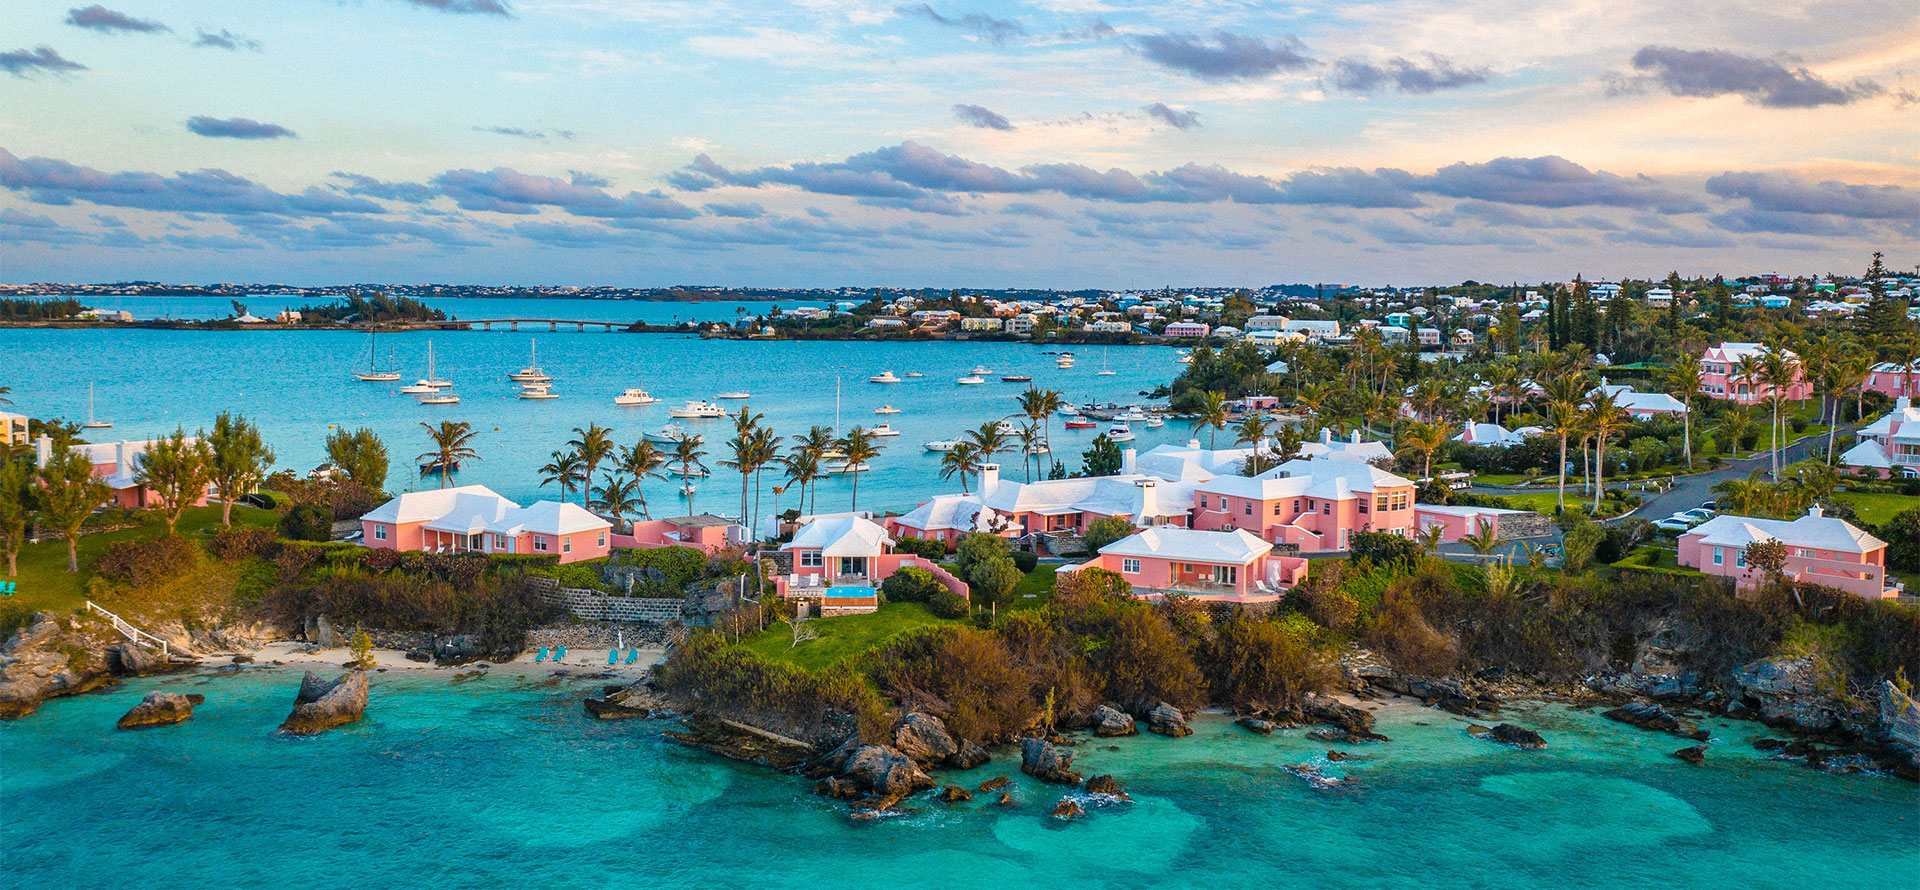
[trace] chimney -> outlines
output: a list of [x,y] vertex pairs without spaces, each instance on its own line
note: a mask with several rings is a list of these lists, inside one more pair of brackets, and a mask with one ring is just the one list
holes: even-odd
[[1326,427],[1322,427],[1320,434],[1320,440],[1321,444],[1330,446],[1332,442],[1332,433],[1330,428]]
[[52,446],[52,440],[49,435],[44,434],[36,441],[36,453],[39,466],[45,466],[51,458]]
[[1354,444],[1359,444],[1361,441],[1361,431],[1357,429],[1350,432],[1350,442]]
[[1157,486],[1154,479],[1142,479],[1134,482],[1141,494],[1140,519],[1150,525],[1158,514]]
[[1200,441],[1196,438],[1191,438],[1186,445],[1188,449],[1196,450],[1200,449],[1201,445]]
[[1901,396],[1896,399],[1895,406],[1897,410],[1903,410],[1910,408],[1912,403],[1910,397],[1906,396]]
[[1136,461],[1137,453],[1135,448],[1130,447],[1123,450],[1121,470],[1121,474],[1133,474],[1137,472],[1136,467]]
[[988,463],[981,466],[979,473],[979,492],[983,497],[998,485],[999,479],[1000,466],[996,463]]
[[115,453],[114,474],[125,473],[131,474],[131,469],[128,465],[128,452],[129,443],[125,440],[118,440],[115,445]]
[[1822,518],[1823,514],[1823,508],[1817,504],[1815,504],[1808,509],[1808,517],[1816,519]]

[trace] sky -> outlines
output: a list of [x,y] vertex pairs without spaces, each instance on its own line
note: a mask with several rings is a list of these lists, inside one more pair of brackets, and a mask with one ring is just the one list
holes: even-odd
[[1909,0],[1708,4],[1670,0],[1384,0],[1330,4],[1102,0],[744,3],[722,0],[106,0],[105,5],[9,0],[0,42],[0,281],[413,282],[492,284],[1137,288],[1306,282],[1412,284],[1709,274],[1859,272],[1876,249],[1901,270],[1920,265],[1920,7]]

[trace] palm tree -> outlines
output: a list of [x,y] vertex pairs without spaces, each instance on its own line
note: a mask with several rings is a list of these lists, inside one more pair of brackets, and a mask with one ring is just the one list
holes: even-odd
[[748,483],[753,471],[750,437],[751,429],[745,433],[734,436],[725,443],[731,456],[719,461],[720,465],[738,471],[741,478],[740,501],[740,515],[742,524],[752,525],[747,519],[748,509]]
[[1602,392],[1591,397],[1585,416],[1586,426],[1595,441],[1595,482],[1593,511],[1597,516],[1604,491],[1604,452],[1607,441],[1626,426],[1630,420],[1614,400],[1613,394]]
[[1683,444],[1689,470],[1694,466],[1690,435],[1692,409],[1701,384],[1702,368],[1699,355],[1689,351],[1683,351],[1671,364],[1666,375],[1667,393],[1683,404]]
[[965,441],[973,445],[982,462],[992,462],[996,455],[1007,448],[1006,435],[999,430],[998,421],[989,421],[982,424],[978,429],[964,433]]
[[972,443],[962,441],[950,450],[942,454],[940,461],[940,478],[944,480],[958,474],[964,494],[968,492],[967,479],[969,475],[978,475],[982,462],[978,449]]
[[611,430],[591,423],[586,429],[575,427],[576,437],[565,443],[573,448],[583,464],[584,470],[582,486],[583,504],[587,495],[587,485],[594,476],[600,463],[614,454],[615,447],[611,438]]
[[1196,431],[1202,427],[1210,428],[1209,448],[1214,449],[1217,445],[1217,432],[1224,429],[1227,424],[1228,412],[1225,393],[1217,391],[1202,392],[1202,403],[1190,425]]
[[1421,420],[1429,422],[1438,422],[1447,412],[1448,407],[1454,402],[1454,395],[1446,381],[1438,376],[1429,376],[1416,383],[1409,400]]
[[[1750,355],[1742,355],[1735,362],[1730,376],[1747,384],[1747,394],[1750,398],[1746,401],[1751,401],[1753,396],[1757,395],[1754,390],[1754,385],[1759,379],[1762,373],[1762,364],[1756,356]],[[1734,401],[1741,402],[1740,393],[1736,391]]]
[[1747,515],[1770,515],[1774,512],[1775,498],[1775,487],[1760,479],[1763,470],[1755,468],[1746,479],[1729,479],[1716,484],[1712,490],[1718,497],[1720,508],[1726,512]]
[[14,404],[10,398],[11,386],[0,386],[0,407],[10,407]]
[[1046,442],[1050,453],[1050,426],[1052,414],[1064,404],[1063,394],[1056,390],[1041,390],[1030,384],[1027,390],[1017,396],[1022,413],[1028,420],[1037,424],[1044,424]]
[[761,427],[754,431],[749,441],[749,450],[753,465],[754,479],[754,515],[756,519],[754,525],[757,529],[757,519],[760,515],[762,480],[762,474],[767,466],[777,461],[779,457],[779,446],[783,437],[774,434],[771,428]]
[[1438,424],[1413,421],[1404,425],[1397,438],[1397,443],[1401,448],[1414,451],[1423,457],[1423,478],[1432,479],[1431,462],[1433,454],[1445,445],[1447,438],[1447,429]]
[[1744,406],[1737,405],[1728,409],[1722,414],[1719,428],[1722,438],[1729,443],[1728,450],[1737,454],[1740,440],[1748,434],[1753,423],[1750,410]]
[[644,500],[640,498],[637,480],[626,476],[608,473],[602,486],[593,491],[595,507],[618,524],[629,515],[644,509]]
[[433,450],[420,455],[416,460],[423,463],[431,461],[440,467],[441,488],[446,488],[454,468],[462,461],[481,459],[473,445],[476,435],[469,422],[442,421],[437,427],[424,423],[420,424],[428,433]]
[[1545,427],[1546,431],[1558,437],[1560,445],[1560,455],[1557,467],[1558,509],[1564,512],[1568,439],[1584,434],[1584,418],[1576,403],[1556,400],[1548,405]]
[[878,457],[882,449],[875,442],[871,434],[862,427],[856,426],[849,430],[846,435],[834,443],[847,463],[847,472],[851,473],[853,478],[852,500],[850,509],[857,510],[857,497],[859,476],[866,462]]
[[1256,414],[1250,414],[1235,426],[1235,444],[1253,446],[1257,458],[1260,443],[1268,438],[1270,422]]
[[704,437],[696,435],[688,435],[676,442],[672,461],[679,463],[683,484],[682,491],[688,502],[689,515],[693,514],[694,495],[695,490],[692,484],[692,470],[700,464],[700,460],[706,453],[701,447],[704,443]]
[[643,437],[632,447],[622,446],[617,459],[618,468],[634,480],[634,495],[638,503],[638,511],[643,516],[651,519],[650,512],[644,493],[644,481],[650,478],[661,478],[659,471],[664,462],[664,456],[653,442]]
[[808,506],[806,498],[808,490],[817,480],[823,478],[820,455],[813,450],[797,445],[788,455],[781,459],[789,485],[796,484],[801,486],[801,505],[809,514],[813,510]]
[[1023,458],[1023,472],[1027,481],[1032,482],[1032,467],[1041,453],[1049,453],[1042,440],[1040,428],[1031,422],[1020,427],[1016,435]]
[[1498,547],[1501,541],[1495,529],[1491,523],[1483,521],[1478,524],[1475,532],[1463,535],[1459,538],[1460,542],[1466,544],[1478,555],[1484,558],[1492,554]]
[[556,450],[551,453],[551,460],[537,470],[542,474],[541,487],[551,483],[556,484],[561,493],[561,501],[565,502],[568,495],[578,487],[582,487],[589,479],[584,473],[584,463],[576,450]]
[[1799,364],[1782,348],[1768,346],[1761,359],[1761,375],[1770,390],[1768,400],[1772,414],[1769,430],[1769,437],[1772,445],[1770,461],[1775,479],[1779,477],[1781,465],[1780,460],[1784,443],[1785,431],[1781,417],[1781,409],[1786,402],[1787,388],[1794,383],[1799,370]]

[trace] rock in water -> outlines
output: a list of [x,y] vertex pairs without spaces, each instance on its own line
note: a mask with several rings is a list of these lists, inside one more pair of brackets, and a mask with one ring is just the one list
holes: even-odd
[[1012,784],[1012,780],[1006,776],[999,776],[984,782],[978,786],[978,790],[982,792],[990,792],[1006,788]]
[[973,799],[973,793],[958,785],[946,785],[936,795],[936,799],[940,801],[950,803],[967,802]]
[[1137,733],[1134,718],[1123,711],[1108,705],[1100,705],[1092,714],[1092,731],[1096,736],[1105,737],[1130,736]]
[[909,712],[897,720],[892,729],[894,747],[919,764],[928,765],[938,762],[959,752],[960,746],[953,740],[944,723],[938,717],[920,712]]
[[876,745],[866,745],[856,749],[847,760],[841,779],[849,788],[852,794],[835,794],[841,797],[859,797],[861,805],[874,809],[887,809],[909,794],[936,787],[936,783],[909,756],[894,748]]
[[1018,806],[1018,802],[1010,792],[1002,792],[995,803],[996,807],[1008,809]]
[[1240,726],[1261,735],[1271,735],[1277,728],[1277,724],[1272,721],[1250,717],[1241,717],[1234,722]]
[[1063,797],[1050,814],[1053,818],[1065,820],[1077,818],[1084,816],[1085,812],[1081,806],[1070,798]]
[[1183,737],[1191,734],[1192,730],[1188,725],[1186,716],[1180,709],[1166,702],[1161,702],[1148,713],[1149,728],[1152,732],[1171,737]]
[[1510,724],[1502,723],[1493,727],[1488,734],[1493,741],[1528,749],[1543,749],[1548,744],[1540,734],[1532,730]]
[[190,718],[194,707],[204,702],[204,696],[197,694],[182,694],[160,691],[155,691],[147,694],[144,698],[117,721],[117,728],[128,729],[170,725],[182,722]]
[[973,769],[990,761],[990,754],[984,747],[970,739],[960,743],[959,750],[944,760],[944,765],[950,769],[963,770]]
[[1353,744],[1390,741],[1389,737],[1369,732],[1358,733],[1346,730],[1323,727],[1309,731],[1305,736],[1309,739],[1317,741]]
[[1705,758],[1706,746],[1693,746],[1672,752],[1672,756],[1692,764],[1702,764]]
[[108,670],[119,676],[146,676],[167,671],[171,666],[161,652],[126,642],[107,647],[104,654]]
[[365,671],[351,670],[332,682],[325,681],[311,671],[305,673],[293,710],[278,731],[298,735],[310,735],[361,719],[367,706],[369,685]]
[[1088,778],[1085,783],[1084,790],[1089,794],[1101,795],[1120,800],[1131,800],[1130,796],[1123,791],[1117,781],[1110,775],[1104,774]]
[[1325,755],[1330,762],[1338,762],[1370,759],[1363,755],[1357,755],[1337,750],[1328,750]]
[[1649,730],[1666,732],[1680,737],[1703,741],[1709,737],[1709,733],[1690,721],[1676,717],[1657,704],[1646,702],[1634,701],[1620,707],[1603,712],[1603,717]]
[[112,678],[96,658],[74,659],[69,653],[81,643],[68,637],[57,615],[49,611],[37,613],[32,623],[20,629],[0,647],[0,720],[16,719],[33,712],[45,699],[82,693],[110,683]]
[[1029,738],[1022,741],[1022,772],[1048,783],[1076,786],[1081,783],[1081,774],[1070,769],[1073,757],[1071,751],[1063,751],[1041,739]]

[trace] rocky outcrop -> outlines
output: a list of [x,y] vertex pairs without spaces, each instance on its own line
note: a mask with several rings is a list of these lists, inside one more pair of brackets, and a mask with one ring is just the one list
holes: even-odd
[[366,673],[360,670],[351,670],[330,683],[310,671],[305,673],[293,710],[279,728],[280,732],[296,735],[310,735],[338,726],[357,721],[363,716],[368,700],[368,681]]
[[958,785],[946,785],[935,795],[935,799],[942,802],[951,803],[968,802],[973,800],[973,793]]
[[959,750],[945,758],[944,764],[948,769],[969,770],[983,765],[991,761],[991,754],[982,746],[973,740],[964,740],[959,745]]
[[1073,755],[1071,751],[1063,751],[1045,740],[1034,738],[1029,738],[1022,741],[1022,772],[1045,782],[1078,787],[1082,778],[1081,773],[1071,770]]
[[1692,764],[1700,764],[1705,761],[1706,746],[1693,746],[1674,751],[1671,756]]
[[589,696],[582,701],[587,713],[601,720],[638,719],[674,716],[674,712],[663,697],[642,683],[604,686],[600,697]]
[[204,696],[197,694],[183,694],[161,691],[155,691],[149,693],[137,704],[118,720],[116,726],[120,729],[132,729],[170,725],[183,722],[192,716],[193,708],[205,701]]
[[1277,728],[1277,724],[1272,721],[1251,717],[1242,717],[1234,721],[1237,725],[1261,735],[1271,735]]
[[1186,716],[1178,707],[1162,701],[1147,714],[1150,731],[1161,735],[1178,738],[1193,734],[1188,724]]
[[1109,705],[1101,705],[1093,711],[1091,727],[1094,735],[1101,737],[1134,736],[1137,732],[1134,718],[1125,712]]
[[838,799],[847,800],[857,809],[882,810],[890,808],[910,794],[936,787],[937,783],[903,752],[893,747],[877,745],[861,745],[852,751],[839,775],[826,778],[816,785],[816,791]]
[[1010,809],[1018,806],[1018,799],[1013,796],[1011,792],[1002,792],[996,800],[994,805],[999,808],[1006,809]]
[[1502,723],[1495,726],[1485,734],[1492,741],[1526,749],[1542,749],[1548,746],[1543,737],[1535,731],[1511,724]]
[[1353,754],[1335,749],[1331,749],[1326,752],[1326,756],[1329,762],[1361,761],[1371,759],[1364,755]]
[[1688,739],[1703,741],[1709,737],[1709,733],[1692,722],[1673,715],[1662,706],[1648,702],[1635,701],[1604,712],[1602,716],[1612,720],[1629,724],[1646,730],[1664,732]]
[[1123,791],[1115,778],[1110,775],[1105,774],[1087,778],[1084,787],[1086,793],[1093,795],[1099,795],[1118,800],[1131,800],[1130,796]]
[[1307,763],[1298,763],[1282,767],[1288,772],[1308,782],[1312,787],[1324,789],[1336,788],[1346,783],[1344,780],[1326,775],[1318,766]]
[[1315,741],[1354,744],[1389,741],[1388,737],[1372,733],[1358,733],[1346,730],[1331,728],[1317,728],[1306,733],[1307,738]]
[[140,677],[162,673],[174,668],[162,652],[129,642],[123,642],[107,647],[103,654],[106,666],[115,676],[128,677]]
[[83,640],[76,640],[53,612],[40,612],[32,622],[15,633],[0,650],[0,719],[17,719],[33,712],[47,699],[86,692],[112,683],[112,677],[101,659],[90,654]]
[[932,765],[960,752],[960,747],[952,738],[942,720],[935,716],[920,712],[909,712],[901,716],[894,724],[891,730],[893,747],[920,765]]
[[[782,769],[796,769],[814,759],[819,752],[813,745],[749,725],[710,716],[696,716],[685,719],[686,731],[668,731],[662,734],[668,739],[738,761]],[[852,750],[848,745],[824,758],[831,763],[820,767],[820,776],[838,770]]]
[[1309,733],[1309,737],[1318,740],[1347,742],[1388,741],[1387,737],[1372,732],[1375,720],[1373,714],[1339,701],[1329,696],[1314,694],[1306,697],[1303,703],[1302,712],[1312,722],[1328,724],[1335,728],[1334,732],[1319,730]]
[[1473,692],[1462,680],[1455,678],[1432,678],[1392,673],[1381,675],[1376,671],[1365,674],[1367,682],[1400,694],[1420,698],[1426,703],[1459,715],[1478,718],[1498,711],[1498,699]]
[[993,792],[1007,787],[1012,784],[1012,780],[1006,776],[998,776],[980,784],[977,789],[981,792]]
[[1818,732],[1833,728],[1842,721],[1830,697],[1822,692],[1817,666],[1812,656],[1765,658],[1736,668],[1730,679],[1743,695],[1756,704],[1759,719],[1774,724],[1784,724],[1803,731]]
[[1081,805],[1070,798],[1063,797],[1051,812],[1050,816],[1055,819],[1068,820],[1085,816],[1085,810]]

